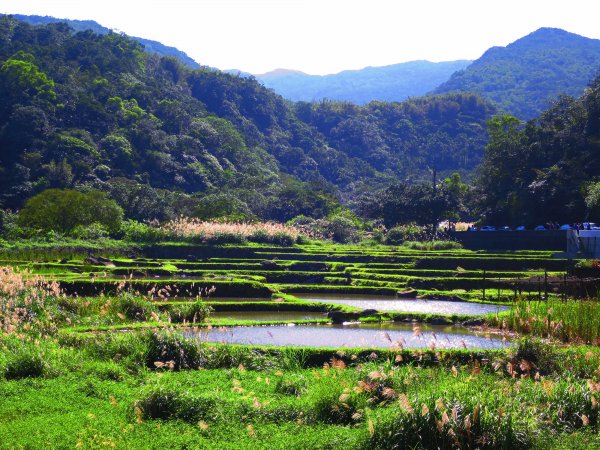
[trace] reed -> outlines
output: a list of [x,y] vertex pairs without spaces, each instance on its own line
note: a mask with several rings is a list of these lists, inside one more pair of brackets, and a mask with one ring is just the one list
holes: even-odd
[[598,345],[600,341],[600,299],[589,299],[585,300],[575,299],[562,300],[557,298],[550,298],[545,301],[527,301],[519,298],[514,302],[513,307],[505,318],[508,327],[518,332],[559,339],[566,342],[583,342]]

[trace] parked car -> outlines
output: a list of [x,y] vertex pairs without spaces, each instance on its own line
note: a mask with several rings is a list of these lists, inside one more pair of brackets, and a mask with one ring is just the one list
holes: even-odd
[[511,231],[511,228],[508,226],[503,226],[498,229],[501,231]]
[[496,231],[496,227],[494,226],[482,226],[480,229],[480,231]]
[[583,222],[582,225],[583,229],[586,230],[600,230],[600,228],[596,223],[592,222]]
[[526,231],[526,227],[524,226],[517,226],[515,229],[515,231]]
[[546,227],[543,225],[539,225],[534,228],[534,231],[546,231]]
[[568,224],[564,224],[558,229],[563,230],[573,230],[574,228],[574,227]]

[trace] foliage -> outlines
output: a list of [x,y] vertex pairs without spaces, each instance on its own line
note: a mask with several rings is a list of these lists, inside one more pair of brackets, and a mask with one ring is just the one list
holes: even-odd
[[536,120],[525,124],[513,117],[496,118],[489,123],[490,141],[485,151],[485,158],[480,170],[474,195],[485,222],[498,225],[524,225],[531,227],[547,222],[572,223],[596,217],[595,183],[600,165],[598,155],[600,130],[594,125],[599,119],[600,77],[593,82],[580,99],[562,97]]
[[456,190],[452,184],[445,181],[436,185],[423,183],[416,184],[396,183],[372,195],[365,196],[358,201],[359,212],[367,217],[375,219],[382,219],[386,227],[391,228],[397,225],[406,224],[413,222],[419,225],[428,225],[434,231],[441,219],[455,216],[459,210],[462,200],[462,191]]
[[[329,102],[291,105],[253,79],[227,74],[206,68],[193,70],[168,57],[146,54],[136,40],[89,25],[102,34],[80,30],[87,25],[75,22],[78,33],[61,23],[33,26],[5,16],[0,19],[0,60],[6,76],[0,77],[0,207],[21,209],[26,199],[48,188],[103,191],[119,204],[127,218],[143,221],[175,219],[181,215],[208,220],[273,220],[284,222],[302,214],[319,219],[329,216],[339,208],[341,202],[388,183],[397,176],[422,178],[431,166],[444,175],[456,170],[469,173],[479,161],[486,140],[484,124],[495,109],[471,93],[412,100],[401,104],[374,103],[363,107]],[[25,83],[23,88],[14,89],[14,84]]]
[[417,240],[425,234],[423,228],[413,223],[408,223],[403,225],[397,226],[389,229],[385,235],[385,243],[391,245],[401,245],[405,241],[410,241]]
[[19,213],[18,221],[20,225],[36,230],[61,232],[65,233],[72,232],[78,226],[103,226],[110,232],[115,232],[119,230],[123,213],[121,208],[112,200],[108,199],[104,193],[97,191],[91,191],[86,193],[70,190],[49,189],[28,200],[25,206]]
[[435,90],[439,93],[461,91],[476,92],[498,104],[503,111],[524,120],[534,118],[549,106],[554,99],[563,94],[578,96],[582,94],[588,82],[595,76],[600,65],[600,45],[597,40],[587,38],[558,29],[542,28],[504,47],[494,47],[485,52],[484,55],[464,70],[457,72],[445,83]]

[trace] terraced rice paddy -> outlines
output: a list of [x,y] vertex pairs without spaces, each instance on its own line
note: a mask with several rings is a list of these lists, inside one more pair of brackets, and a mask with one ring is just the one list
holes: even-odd
[[[419,251],[384,246],[369,248],[354,246],[308,245],[285,248],[262,246],[231,246],[219,247],[201,246],[158,245],[137,249],[135,257],[114,256],[107,257],[74,253],[59,259],[44,258],[42,253],[27,262],[16,253],[0,261],[0,265],[18,266],[56,281],[67,295],[80,297],[104,295],[109,296],[119,292],[135,292],[149,299],[167,314],[200,299],[213,309],[212,321],[215,325],[297,323],[326,322],[328,313],[334,323],[353,321],[400,321],[411,320],[458,324],[472,318],[495,316],[507,310],[514,299],[557,295],[556,289],[544,282],[549,278],[561,276],[571,265],[570,261],[552,258],[550,252],[487,253],[462,250],[438,251]],[[362,337],[332,340],[333,345],[372,345],[376,341]],[[259,332],[251,328],[236,330],[236,342],[251,341],[251,335]],[[347,336],[351,328],[329,328],[327,333]],[[128,328],[128,320],[103,322],[115,328]],[[294,345],[302,345],[302,337],[293,337]],[[482,346],[487,347],[490,340],[477,340]],[[352,333],[362,333],[363,329],[354,327]],[[464,346],[463,342],[455,341],[454,347]],[[466,338],[470,338],[468,330],[463,329]]]
[[380,296],[361,294],[309,294],[299,293],[294,295],[300,299],[312,302],[334,303],[346,305],[361,309],[374,309],[378,311],[395,312],[414,312],[421,313],[450,315],[455,314],[468,314],[475,315],[496,313],[508,310],[509,306],[483,303],[476,303],[461,301],[438,300],[420,299],[408,300],[399,299],[395,296]]
[[475,349],[497,349],[509,345],[508,340],[490,334],[474,333],[463,327],[426,325],[416,327],[406,323],[369,323],[365,324],[349,323],[342,325],[305,325],[291,326],[287,325],[252,327],[231,327],[213,328],[209,330],[200,330],[189,334],[206,341],[228,344],[272,345],[277,346],[300,346],[334,348],[350,348],[443,349],[452,348]]
[[[583,302],[568,298],[558,282],[573,263],[551,257],[549,252],[488,253],[467,251],[423,252],[399,248],[317,245],[282,248],[260,246],[202,247],[160,245],[132,250],[130,254],[104,253],[103,258],[73,249],[3,253],[0,264],[28,272],[0,271],[0,314],[6,312],[0,337],[0,448],[287,448],[291,449],[488,448],[599,448],[600,353],[597,340],[598,300]],[[571,345],[516,337],[513,331],[570,340]],[[52,281],[48,286],[33,281],[37,273]]]

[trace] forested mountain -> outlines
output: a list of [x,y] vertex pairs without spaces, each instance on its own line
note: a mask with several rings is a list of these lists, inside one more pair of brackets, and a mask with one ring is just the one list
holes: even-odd
[[430,172],[434,169],[445,174],[455,171],[468,175],[481,161],[481,150],[487,142],[486,123],[497,111],[491,104],[475,94],[458,93],[410,99],[404,102],[372,102],[361,107],[347,102],[322,101],[318,103],[299,102],[294,105],[298,117],[315,128],[325,136],[328,145],[342,151],[347,155],[365,160],[379,171],[389,173],[395,177],[417,179],[430,176]]
[[493,47],[486,51],[483,56],[474,62],[464,70],[456,73],[446,82],[436,89],[436,93],[459,92],[476,92],[498,104],[504,111],[525,120],[535,117],[548,107],[552,101],[562,94],[577,96],[581,95],[584,89],[600,70],[600,40],[586,38],[560,29],[542,28],[505,47]]
[[[109,34],[111,30],[92,20],[83,20],[61,19],[48,16],[26,15],[15,14],[11,16],[18,20],[34,25],[44,25],[52,23],[66,23],[76,32],[90,30],[98,34]],[[184,52],[174,47],[167,46],[157,41],[147,39],[139,37],[131,37],[135,40],[142,44],[145,51],[163,56],[170,56],[178,58],[185,65],[193,69],[201,68],[199,64]]]
[[352,102],[358,104],[364,104],[373,100],[386,101],[402,101],[411,97],[422,96],[433,90],[448,79],[455,72],[468,66],[472,62],[465,60],[435,63],[427,61],[415,61],[380,67],[369,67],[359,70],[349,70],[334,74],[322,76],[316,75],[309,75],[302,72],[280,69],[260,75],[255,75],[256,79],[285,98],[294,101],[316,101],[324,99]]
[[550,221],[563,223],[582,222],[587,219],[600,222],[600,76],[585,91],[581,98],[561,97],[538,118],[526,124],[513,117],[507,116],[492,120],[490,126],[490,142],[486,149],[477,184],[477,195],[480,211],[489,223],[502,224],[509,222],[515,225],[525,224],[531,226]]
[[97,34],[91,31],[75,32],[64,23],[35,26],[7,17],[0,18],[0,208],[19,208],[29,196],[51,187],[102,190],[118,201],[128,216],[139,219],[164,218],[183,213],[203,217],[222,215],[286,220],[299,214],[323,217],[359,186],[362,190],[386,184],[399,177],[429,176],[432,166],[440,171],[471,170],[480,159],[486,139],[485,123],[495,110],[474,94],[455,94],[414,100],[401,104],[375,103],[362,107],[344,103],[291,104],[254,80],[209,69],[190,70],[174,58],[145,53],[138,42],[117,33]]

